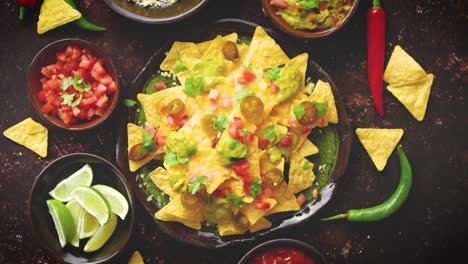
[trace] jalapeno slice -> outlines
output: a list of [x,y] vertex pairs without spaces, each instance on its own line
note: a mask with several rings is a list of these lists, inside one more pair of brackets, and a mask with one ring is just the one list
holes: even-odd
[[318,113],[317,107],[311,102],[309,101],[304,101],[300,103],[304,108],[304,113],[302,117],[298,120],[299,124],[306,126],[311,125],[319,118]]
[[184,192],[181,197],[182,203],[185,207],[190,208],[194,208],[192,207],[198,205],[202,202],[202,198],[198,195],[196,194],[192,194],[188,192]]
[[233,221],[233,224],[235,228],[242,231],[246,231],[250,226],[250,222],[246,216],[240,213],[239,213],[234,217]]
[[257,121],[263,113],[264,108],[264,104],[261,99],[256,96],[252,95],[251,95],[244,98],[240,105],[241,111],[241,112],[246,119],[252,121]]
[[268,170],[265,175],[264,178],[265,183],[269,185],[272,189],[278,189],[281,185],[282,181],[283,183],[284,177],[283,173],[280,169],[276,168],[272,168]]
[[237,46],[234,42],[230,41],[226,41],[224,45],[223,46],[222,51],[225,58],[230,61],[236,61],[240,58]]
[[166,110],[165,110],[168,114],[172,114],[173,115],[178,114],[185,110],[185,106],[184,102],[180,99],[177,98],[172,100],[166,105]]
[[149,152],[145,151],[142,150],[143,144],[144,143],[140,143],[135,145],[130,149],[128,156],[129,160],[137,161],[140,160],[144,159],[147,156]]
[[217,130],[214,128],[213,123],[213,119],[217,118],[216,117],[215,115],[209,114],[210,115],[206,115],[201,119],[200,123],[203,130],[209,135],[215,135],[217,134]]

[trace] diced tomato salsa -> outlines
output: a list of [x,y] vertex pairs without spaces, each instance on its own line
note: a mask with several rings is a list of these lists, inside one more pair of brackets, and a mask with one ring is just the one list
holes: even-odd
[[260,253],[254,256],[247,264],[274,264],[272,263],[279,264],[314,264],[315,262],[310,256],[306,255],[303,251],[296,249],[292,248],[278,247],[279,248],[274,248]]
[[37,95],[39,99],[43,104],[41,108],[44,113],[58,116],[67,126],[78,122],[90,120],[95,116],[101,116],[109,104],[111,98],[116,91],[117,87],[115,80],[110,76],[104,66],[102,59],[96,57],[88,50],[80,48],[76,46],[68,46],[65,51],[56,53],[56,63],[42,67],[41,72],[44,77],[40,79],[41,85],[41,90]]

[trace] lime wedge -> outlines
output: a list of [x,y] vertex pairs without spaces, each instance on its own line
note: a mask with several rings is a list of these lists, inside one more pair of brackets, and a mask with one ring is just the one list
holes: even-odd
[[108,222],[100,227],[94,235],[89,239],[84,248],[85,253],[86,252],[92,252],[97,250],[101,248],[108,240],[112,235],[117,225],[117,217],[116,215],[112,213],[110,217]]
[[72,200],[66,204],[66,206],[71,214],[72,215],[75,226],[75,230],[74,235],[70,242],[71,245],[75,247],[79,247],[79,240],[78,225],[79,219],[83,213],[84,212],[85,212],[83,208],[81,207],[79,203],[74,200]]
[[101,193],[91,187],[82,186],[75,189],[72,195],[75,200],[90,214],[96,218],[101,225],[105,225],[108,221],[111,213],[110,207],[107,201]]
[[91,168],[89,164],[87,164],[65,179],[58,183],[56,187],[51,191],[49,193],[53,198],[62,202],[66,202],[72,200],[72,193],[77,187],[82,186],[90,186],[92,182],[93,178],[93,173]]
[[95,217],[90,214],[85,210],[83,208],[83,213],[78,221],[78,227],[77,231],[80,239],[84,238],[88,238],[94,235],[100,227],[101,226]]
[[125,197],[118,191],[113,188],[110,187],[105,185],[96,185],[92,187],[100,192],[106,199],[111,207],[111,211],[117,215],[123,220],[124,220],[128,212],[129,208],[128,202],[127,201]]
[[75,232],[75,229],[73,217],[67,207],[59,201],[51,199],[47,201],[47,205],[49,209],[49,212],[52,217],[59,239],[60,244],[62,248],[69,242],[72,240]]

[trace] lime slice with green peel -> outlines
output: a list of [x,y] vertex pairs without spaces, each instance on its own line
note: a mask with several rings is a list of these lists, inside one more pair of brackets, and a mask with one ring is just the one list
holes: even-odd
[[117,225],[117,217],[116,215],[112,213],[109,219],[108,223],[107,223],[100,227],[96,233],[89,239],[84,248],[85,253],[86,252],[91,252],[95,251],[99,249],[107,242],[114,232]]
[[49,212],[52,217],[59,239],[60,244],[62,248],[69,242],[72,240],[75,233],[75,227],[73,217],[67,207],[58,200],[51,199],[47,201],[47,205],[49,209]]
[[78,221],[78,227],[77,229],[79,236],[80,239],[84,238],[88,238],[93,236],[101,226],[100,224],[95,217],[90,214],[85,210],[83,208],[83,213]]
[[65,179],[58,183],[56,187],[51,191],[49,193],[53,198],[62,202],[69,202],[72,198],[72,194],[75,189],[80,186],[90,186],[92,182],[93,178],[93,173],[91,168],[89,164],[87,164]]
[[123,220],[124,220],[128,212],[129,208],[128,202],[127,201],[125,197],[118,191],[113,188],[110,187],[105,185],[94,185],[93,188],[97,190],[105,197],[109,204],[111,208],[111,211],[117,215]]
[[91,187],[82,186],[75,189],[73,193],[73,197],[86,211],[97,219],[100,225],[104,225],[108,222],[111,212],[110,207],[107,201],[101,193]]
[[75,226],[75,230],[73,238],[70,240],[70,244],[75,247],[79,247],[79,242],[78,223],[80,216],[85,212],[83,208],[81,207],[79,203],[74,200],[72,200],[66,204],[66,206],[71,214],[72,215]]

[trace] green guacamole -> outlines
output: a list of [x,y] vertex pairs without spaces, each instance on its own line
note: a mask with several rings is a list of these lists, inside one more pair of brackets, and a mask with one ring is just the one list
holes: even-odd
[[223,59],[218,58],[214,56],[208,56],[202,59],[199,63],[195,64],[192,71],[195,75],[199,75],[203,76],[202,91],[208,92],[220,81],[221,81],[226,74],[226,69],[225,64]]
[[292,97],[296,93],[299,88],[301,84],[301,78],[302,74],[297,68],[291,67],[284,67],[281,71],[279,78],[275,82],[279,89],[279,90],[276,96],[276,100],[281,103],[287,100]]
[[245,158],[248,154],[246,145],[240,142],[229,137],[222,137],[216,146],[216,150],[220,164],[224,166],[228,166],[232,164],[239,159]]
[[305,29],[309,30],[326,29],[337,26],[346,16],[350,10],[354,0],[331,0],[327,1],[309,0],[286,0],[288,7],[284,9],[279,8],[276,13],[290,25],[296,29]]
[[194,139],[192,135],[187,132],[183,131],[175,131],[169,133],[167,137],[166,144],[166,153],[171,152],[175,154],[180,157],[188,157],[196,152],[197,144]]

